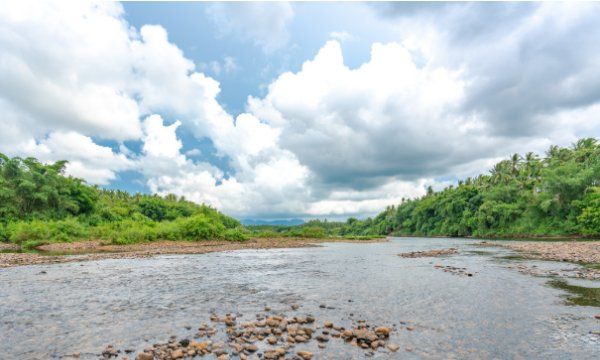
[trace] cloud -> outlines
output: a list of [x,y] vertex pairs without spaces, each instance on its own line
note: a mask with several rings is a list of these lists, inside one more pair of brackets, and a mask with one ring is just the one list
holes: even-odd
[[464,78],[468,81],[462,111],[466,113],[477,113],[497,134],[507,136],[540,136],[551,131],[552,123],[542,120],[556,112],[590,106],[600,102],[600,71],[596,65],[600,59],[600,52],[596,45],[600,32],[596,22],[600,7],[597,3],[574,4],[570,3],[506,3],[486,4],[482,3],[402,4],[374,5],[375,10],[390,22],[404,42],[425,55],[429,62],[452,68],[461,67],[465,69]]
[[233,36],[247,41],[251,41],[256,45],[261,47],[265,52],[270,53],[280,48],[287,43],[289,36],[288,26],[294,16],[294,12],[291,5],[286,2],[240,2],[236,3],[214,3],[209,6],[206,11],[208,17],[215,23],[219,36]]
[[39,135],[51,130],[72,129],[85,134],[108,138],[129,139],[136,138],[141,132],[138,120],[139,113],[135,101],[121,90],[127,70],[127,59],[129,39],[127,26],[120,18],[122,11],[118,4],[105,3],[94,6],[79,2],[64,6],[48,3],[33,4],[29,2],[11,2],[0,9],[0,46],[2,53],[0,60],[0,96],[3,108],[12,114],[10,121],[13,128],[22,127]]
[[345,31],[334,31],[329,34],[329,37],[332,39],[340,41],[338,42],[343,42],[353,40],[354,38],[351,34]]
[[222,62],[218,61],[212,61],[208,63],[202,63],[199,65],[199,69],[212,72],[214,75],[218,76],[222,73],[227,74],[234,72],[238,70],[238,66],[234,58],[229,56],[224,57]]
[[281,131],[281,146],[293,152],[303,164],[307,165],[323,184],[328,187],[345,186],[354,189],[372,188],[395,179],[411,180],[445,173],[459,163],[491,154],[496,144],[489,141],[484,125],[476,118],[456,113],[456,109],[464,99],[465,84],[461,72],[435,67],[419,67],[415,63],[410,52],[399,43],[373,44],[370,60],[356,69],[350,69],[345,64],[339,43],[331,40],[319,52],[314,59],[305,63],[298,73],[284,73],[270,85],[268,93],[263,99],[249,98],[249,111]]
[[70,131],[68,132],[52,132],[45,138],[39,141],[30,141],[22,145],[20,152],[33,156],[44,162],[55,161],[67,159],[69,161],[65,170],[68,175],[86,179],[93,184],[106,185],[116,178],[116,173],[133,168],[135,165],[133,161],[122,154],[117,154],[109,147],[97,145],[91,138],[75,132]]
[[139,167],[146,177],[151,191],[161,194],[173,193],[198,202],[208,203],[235,216],[254,214],[261,216],[271,216],[277,213],[281,214],[300,213],[304,211],[308,190],[305,185],[308,172],[290,152],[280,149],[276,146],[277,134],[249,114],[239,116],[234,127],[233,119],[229,119],[228,125],[211,130],[219,149],[231,157],[236,171],[235,177],[228,177],[219,169],[205,162],[194,162],[181,152],[181,142],[177,137],[176,130],[181,124],[164,125],[162,117],[154,115],[144,120],[144,142],[141,155],[138,160]]
[[[233,117],[219,102],[220,83],[202,71],[217,75],[238,69],[233,57],[196,65],[172,42],[163,26],[151,25],[133,28],[123,18],[123,8],[117,3],[48,3],[12,2],[0,9],[0,112],[0,150],[10,155],[37,156],[43,161],[70,160],[67,172],[101,186],[116,180],[121,171],[138,171],[151,191],[162,194],[175,193],[241,217],[343,216],[372,214],[404,197],[419,196],[429,184],[438,188],[457,178],[476,174],[496,160],[517,151],[542,150],[552,143],[567,144],[582,136],[597,135],[600,130],[600,79],[598,67],[600,52],[594,44],[600,34],[594,22],[599,12],[597,4],[492,4],[493,12],[480,4],[404,5],[376,8],[398,40],[372,44],[370,58],[359,67],[348,67],[339,42],[348,38],[345,32],[331,33],[331,39],[301,69],[281,74],[268,85],[263,97],[249,97],[246,112]],[[236,36],[272,52],[286,44],[293,11],[288,3],[219,4],[210,4],[208,12],[225,36]],[[205,139],[212,144],[215,153],[196,150]],[[208,152],[226,165],[209,162]]]

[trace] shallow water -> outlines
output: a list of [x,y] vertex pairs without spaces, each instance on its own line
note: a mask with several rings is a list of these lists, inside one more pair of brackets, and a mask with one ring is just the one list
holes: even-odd
[[[313,314],[319,323],[328,320],[348,328],[354,319],[365,319],[369,324],[397,326],[389,341],[401,345],[401,350],[393,355],[383,349],[370,358],[428,358],[439,359],[457,358],[591,359],[600,356],[600,337],[589,332],[600,330],[600,321],[593,319],[600,309],[588,306],[570,306],[565,303],[565,291],[548,286],[548,279],[521,274],[508,266],[518,262],[559,269],[576,265],[563,263],[506,259],[512,252],[501,248],[472,246],[476,240],[448,239],[398,238],[386,243],[331,243],[321,247],[292,249],[246,250],[197,255],[170,255],[151,258],[106,260],[91,262],[28,266],[0,270],[0,359],[36,359],[59,358],[79,351],[84,358],[96,358],[107,344],[139,350],[152,343],[166,341],[170,335],[191,338],[200,323],[208,322],[211,311],[221,315],[228,312],[243,314],[240,318],[250,320],[266,306],[286,315]],[[366,353],[333,338],[324,350],[318,349],[315,342],[295,348],[313,351],[317,359],[364,358]],[[399,258],[397,253],[451,247],[459,247],[459,254],[440,258]],[[464,267],[475,276],[468,277],[444,272],[434,264]],[[289,309],[292,302],[302,305],[296,312]],[[581,282],[577,285],[598,286],[598,282]],[[325,304],[336,309],[321,309],[319,304]]]

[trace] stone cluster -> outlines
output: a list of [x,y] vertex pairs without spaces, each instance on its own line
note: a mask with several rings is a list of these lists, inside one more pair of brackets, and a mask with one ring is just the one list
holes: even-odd
[[[380,347],[395,353],[400,346],[388,342],[392,328],[384,326],[373,327],[360,320],[350,330],[327,321],[319,325],[313,316],[290,316],[267,314],[257,314],[255,321],[240,322],[235,314],[227,314],[220,316],[213,314],[210,318],[212,325],[204,323],[199,326],[195,338],[203,341],[184,339],[178,341],[174,335],[165,343],[158,343],[138,354],[134,360],[167,360],[188,359],[210,355],[219,360],[226,360],[234,357],[243,360],[253,359],[278,360],[286,359],[309,360],[315,355],[303,346],[314,340],[322,350],[333,339],[343,340],[347,344],[371,351],[377,351]],[[118,356],[122,352],[109,345],[101,355],[105,359]],[[210,340],[219,332],[219,325],[224,326],[227,341],[219,342]]]
[[471,277],[473,276],[473,273],[469,272],[466,268],[451,266],[447,266],[439,264],[434,264],[434,268],[442,269],[445,273],[446,272],[456,275]]
[[445,249],[435,250],[422,251],[418,251],[398,254],[398,256],[405,258],[409,258],[430,257],[436,257],[440,256],[456,254],[459,250],[456,248],[449,248]]

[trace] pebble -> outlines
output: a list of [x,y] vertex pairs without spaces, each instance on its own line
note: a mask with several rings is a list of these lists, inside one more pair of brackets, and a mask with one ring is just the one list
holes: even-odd
[[390,351],[395,352],[399,350],[400,346],[396,344],[388,344],[387,347]]
[[[179,341],[173,334],[166,343],[157,343],[138,354],[135,360],[177,360],[199,356],[211,355],[218,360],[225,360],[230,359],[230,353],[242,360],[258,359],[271,360],[280,360],[285,358],[287,351],[301,344],[308,344],[314,340],[318,348],[323,349],[332,338],[342,338],[347,344],[361,348],[365,350],[365,356],[373,356],[379,348],[395,348],[394,344],[386,344],[393,328],[385,326],[371,326],[363,320],[353,322],[354,326],[350,329],[335,325],[330,321],[325,321],[323,327],[316,325],[316,319],[312,315],[287,317],[283,315],[274,315],[264,316],[257,313],[256,320],[242,323],[237,322],[236,315],[230,314],[223,316],[213,314],[209,317],[212,322],[222,324],[211,327],[204,323],[198,327],[197,338],[209,338],[223,330],[228,339],[227,345],[223,342],[197,341],[184,338]],[[102,354],[105,359],[119,356],[119,351],[109,344]],[[299,350],[292,358],[305,360],[313,358],[313,353],[306,350]],[[277,348],[264,348],[268,346],[274,346],[278,344],[284,344]],[[312,337],[318,329],[322,333]]]
[[308,351],[298,351],[297,354],[299,356],[304,360],[309,360],[313,357],[313,353],[312,353]]
[[137,355],[136,360],[153,360],[154,356],[153,355],[149,353],[144,352]]

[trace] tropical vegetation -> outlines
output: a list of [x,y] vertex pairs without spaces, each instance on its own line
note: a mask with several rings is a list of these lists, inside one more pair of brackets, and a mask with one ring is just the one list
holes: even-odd
[[496,164],[489,173],[460,181],[457,186],[449,186],[437,192],[429,188],[425,196],[415,199],[404,199],[396,206],[390,206],[373,218],[362,220],[353,218],[347,219],[339,234],[392,234],[403,235],[504,237],[524,236],[577,235],[600,236],[600,145],[595,138],[584,138],[569,147],[551,146],[543,157],[530,152],[523,156],[516,154]]
[[600,145],[596,139],[586,137],[569,147],[551,146],[543,158],[531,152],[522,156],[517,154],[496,164],[488,174],[470,177],[440,191],[429,188],[425,196],[414,199],[404,199],[397,206],[390,206],[375,217],[362,220],[351,218],[344,222],[313,220],[297,226],[242,226],[239,221],[205,205],[197,204],[175,195],[159,196],[104,189],[88,185],[82,180],[64,174],[67,161],[44,164],[33,158],[9,157],[0,153],[0,241],[9,241],[28,248],[48,243],[88,239],[100,239],[122,244],[161,240],[197,240],[217,239],[240,241],[253,237],[340,237],[363,239],[384,235],[459,236],[499,237],[569,235],[600,236]]
[[247,232],[236,219],[227,216],[206,205],[199,205],[174,195],[165,196],[137,194],[116,190],[108,190],[88,185],[82,180],[64,175],[66,160],[45,165],[34,158],[9,157],[0,153],[0,241],[9,241],[28,248],[51,242],[63,242],[85,239],[105,239],[117,244],[124,244],[157,240],[190,240],[221,239],[239,241],[247,239]]

